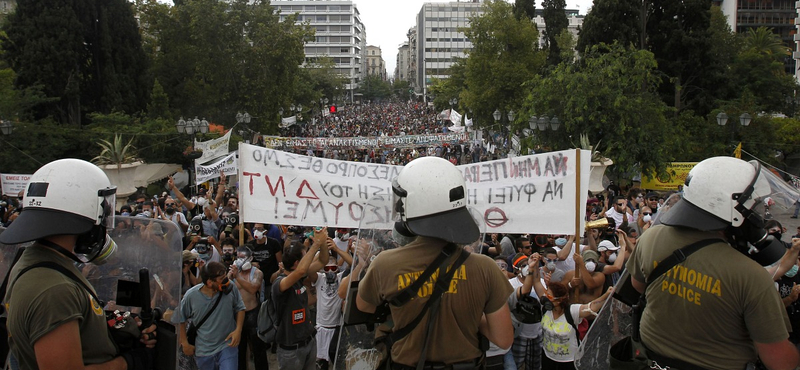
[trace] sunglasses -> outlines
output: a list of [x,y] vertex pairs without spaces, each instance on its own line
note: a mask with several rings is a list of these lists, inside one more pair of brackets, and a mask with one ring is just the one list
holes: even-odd
[[530,249],[533,247],[530,245],[526,246],[522,246],[522,249]]
[[643,212],[643,215],[652,215],[652,213],[648,212]]
[[337,270],[338,268],[338,266],[334,266],[332,265],[330,266],[324,266],[324,271],[327,272],[332,272]]
[[617,203],[617,206],[625,206],[625,203]]
[[659,199],[657,198],[648,198],[648,201],[656,201]]
[[165,203],[165,206],[173,206],[176,204],[174,203]]

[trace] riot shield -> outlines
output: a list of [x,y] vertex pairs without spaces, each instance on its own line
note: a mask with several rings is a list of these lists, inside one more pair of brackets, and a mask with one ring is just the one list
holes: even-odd
[[625,272],[614,287],[615,293],[603,305],[581,344],[575,357],[575,365],[577,370],[609,370],[609,351],[612,345],[631,334],[632,322],[632,308],[621,299],[630,300],[616,293],[634,288],[630,287],[622,288],[625,284],[630,285],[630,274]]
[[[343,310],[343,323],[337,349],[337,354],[333,369],[340,370],[369,370],[376,369],[386,354],[382,345],[375,346],[375,337],[385,335],[391,331],[391,317],[383,324],[375,324],[368,322],[372,315],[358,311],[355,304],[355,297],[357,293],[358,283],[369,267],[370,262],[381,252],[388,249],[399,248],[413,241],[414,237],[405,237],[390,229],[376,228],[375,225],[386,225],[385,219],[391,212],[391,198],[378,196],[366,203],[364,210],[381,210],[377,212],[366,212],[360,223],[360,227],[355,244],[356,252],[353,258],[353,263],[346,282],[343,278],[342,284],[349,284]],[[482,232],[478,240],[468,245],[461,246],[473,252],[479,252],[482,241],[485,223],[480,212],[476,210],[469,210]]]
[[[102,265],[80,264],[78,268],[94,288],[99,299],[106,303],[105,311],[129,311],[141,315],[145,320],[149,314],[159,328],[155,370],[175,370],[177,362],[177,340],[175,328],[168,322],[180,303],[182,235],[180,229],[172,221],[158,220],[139,217],[116,216],[115,221],[118,225],[109,233],[117,245],[117,251]],[[17,245],[3,245],[0,249],[0,273],[4,277],[10,269],[15,255],[20,248],[33,243],[25,243]],[[149,277],[143,281],[140,277]]]

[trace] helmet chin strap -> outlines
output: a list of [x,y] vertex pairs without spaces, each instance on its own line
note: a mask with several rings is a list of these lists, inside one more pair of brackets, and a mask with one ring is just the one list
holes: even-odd
[[77,258],[75,254],[55,243],[49,240],[45,239],[41,239],[36,241],[41,244],[51,248],[68,258],[74,261],[79,264],[84,262]]

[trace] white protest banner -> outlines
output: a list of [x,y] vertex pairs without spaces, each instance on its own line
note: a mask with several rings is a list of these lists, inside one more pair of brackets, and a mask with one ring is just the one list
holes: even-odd
[[199,142],[195,141],[195,150],[199,150],[202,151],[202,156],[194,161],[196,165],[203,164],[229,153],[229,145],[231,133],[230,129],[226,134],[219,138],[203,142]]
[[[244,222],[259,222],[279,224],[357,228],[365,213],[379,222],[371,227],[386,229],[392,228],[391,211],[391,181],[401,170],[401,166],[342,161],[299,155],[241,143],[239,147],[241,169],[239,182],[242,186],[241,215]],[[574,234],[577,219],[582,229],[590,167],[589,151],[582,151],[580,166],[576,163],[577,151],[568,150],[458,166],[464,175],[467,187],[467,203],[484,217],[484,228],[487,232],[522,233]],[[388,202],[365,209],[365,204],[377,196],[383,196]],[[578,169],[580,168],[580,188],[576,190]]]
[[467,134],[463,133],[430,134],[418,135],[388,136],[353,137],[317,137],[313,138],[303,137],[293,137],[263,136],[264,145],[269,148],[321,149],[378,148],[414,148],[430,146],[440,146],[444,144],[456,145],[468,142],[469,138]]
[[228,155],[212,163],[205,165],[195,165],[196,183],[198,185],[209,180],[220,177],[220,172],[222,172],[226,175],[236,175],[238,169],[236,156],[237,152],[233,152]]
[[281,121],[280,127],[283,128],[287,128],[296,123],[297,118],[296,116],[292,116],[290,117],[282,118]]
[[461,126],[461,121],[462,115],[455,110],[456,109],[451,109],[449,120],[456,126]]
[[2,193],[8,196],[16,197],[20,191],[24,191],[32,175],[24,174],[0,174],[0,181],[2,189]]

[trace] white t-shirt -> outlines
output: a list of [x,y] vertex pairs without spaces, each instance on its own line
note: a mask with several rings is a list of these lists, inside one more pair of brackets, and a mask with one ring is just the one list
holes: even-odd
[[185,216],[182,212],[178,212],[176,211],[173,215],[169,216],[170,215],[167,215],[168,219],[169,219],[178,226],[179,231],[183,232],[183,228],[182,225],[184,225],[188,226],[188,223]]
[[560,316],[558,319],[554,320],[552,311],[547,311],[543,316],[541,325],[543,334],[542,344],[546,357],[556,362],[573,362],[579,346],[577,336],[578,334],[566,319],[566,314],[571,314],[576,327],[583,321],[579,316],[581,304],[573,304],[569,306],[570,312]]
[[317,272],[317,279],[315,283],[317,300],[317,321],[316,323],[318,327],[332,327],[341,325],[342,315],[341,316],[342,304],[342,300],[338,294],[338,289],[340,285],[343,274],[343,272],[338,272],[332,284],[327,284],[326,274],[323,272]]
[[[542,331],[541,323],[534,324],[522,324],[518,333],[517,333],[519,337],[530,339],[536,338],[540,336]],[[520,281],[518,277],[515,277],[508,280],[514,289],[508,300],[511,311],[515,308],[518,301],[517,296],[517,292],[519,288],[523,286],[524,282]],[[538,300],[538,297],[534,294],[529,294],[533,297]],[[530,292],[533,293],[533,290]]]

